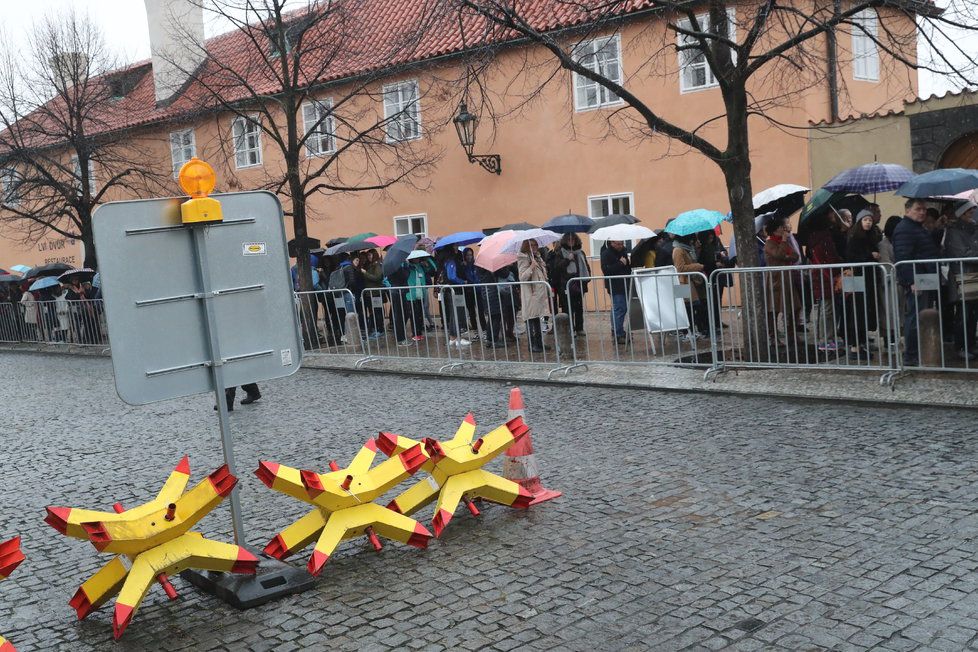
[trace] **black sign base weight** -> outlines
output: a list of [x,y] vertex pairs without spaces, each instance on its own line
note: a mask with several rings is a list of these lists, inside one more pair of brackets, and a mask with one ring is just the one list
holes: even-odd
[[199,589],[220,599],[234,607],[242,610],[256,607],[285,596],[299,593],[311,589],[315,584],[315,578],[304,569],[298,569],[291,565],[270,557],[249,547],[249,551],[259,557],[260,561],[255,575],[244,575],[209,571],[187,570],[180,573],[181,577]]

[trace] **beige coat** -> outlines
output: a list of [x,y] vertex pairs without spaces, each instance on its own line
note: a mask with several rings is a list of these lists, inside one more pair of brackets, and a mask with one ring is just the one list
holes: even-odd
[[530,256],[520,252],[517,257],[519,276],[519,281],[526,283],[533,281],[533,284],[522,285],[520,289],[522,315],[524,320],[537,319],[551,314],[550,299],[550,287],[547,276],[545,264],[539,254],[533,257],[532,262]]

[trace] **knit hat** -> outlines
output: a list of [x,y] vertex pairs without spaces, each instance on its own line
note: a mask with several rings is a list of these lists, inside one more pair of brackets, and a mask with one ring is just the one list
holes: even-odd
[[967,200],[962,202],[956,207],[955,212],[955,217],[961,217],[970,210],[978,207],[978,205],[973,201]]
[[856,220],[857,222],[862,220],[863,218],[868,217],[872,218],[875,214],[868,208],[864,208],[857,213]]

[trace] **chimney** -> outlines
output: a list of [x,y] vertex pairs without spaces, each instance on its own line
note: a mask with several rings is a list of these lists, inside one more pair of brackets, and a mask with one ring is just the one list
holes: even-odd
[[201,0],[144,0],[148,19],[156,99],[158,104],[167,102],[181,89],[191,75],[204,60],[204,24]]
[[49,66],[59,87],[67,88],[88,78],[89,59],[85,53],[61,51],[49,57]]

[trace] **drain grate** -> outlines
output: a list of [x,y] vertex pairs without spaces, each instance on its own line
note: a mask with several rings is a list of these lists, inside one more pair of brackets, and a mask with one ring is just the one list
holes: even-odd
[[765,625],[765,621],[755,618],[750,618],[739,622],[734,627],[748,633],[754,633]]

